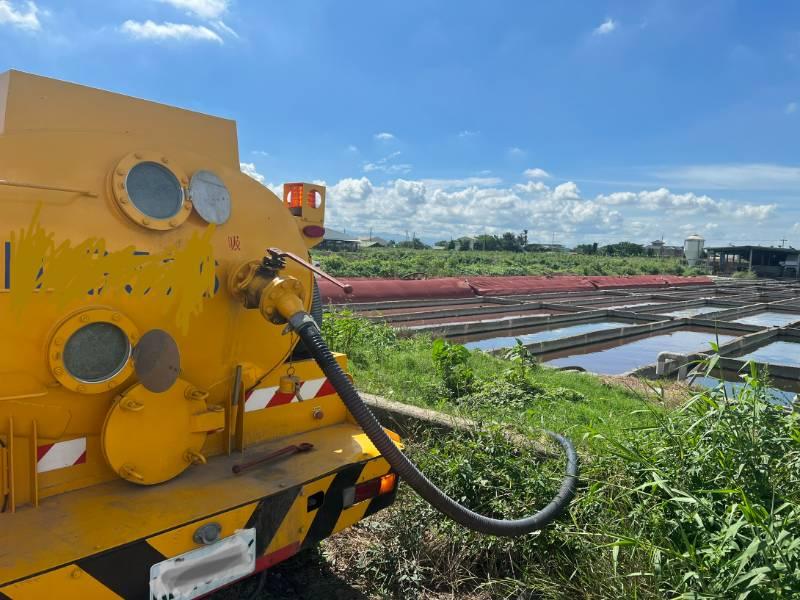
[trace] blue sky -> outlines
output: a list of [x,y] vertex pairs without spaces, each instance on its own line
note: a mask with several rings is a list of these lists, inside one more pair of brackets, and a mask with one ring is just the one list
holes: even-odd
[[325,181],[329,189],[328,225],[356,234],[373,233],[403,238],[407,231],[430,241],[466,234],[528,229],[531,240],[573,243],[622,240],[647,241],[663,236],[670,243],[680,243],[687,233],[698,231],[710,242],[800,243],[800,159],[800,3],[789,1],[504,2],[343,0],[279,2],[249,0],[0,0],[0,70],[20,69],[237,119],[243,169],[272,187],[289,180]]

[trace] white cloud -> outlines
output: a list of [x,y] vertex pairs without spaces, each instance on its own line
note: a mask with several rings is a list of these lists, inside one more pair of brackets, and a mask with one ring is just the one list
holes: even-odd
[[352,145],[348,145],[347,150],[350,152],[357,153],[359,150],[357,146],[350,144]]
[[693,165],[660,169],[654,172],[655,176],[674,186],[679,186],[712,189],[729,189],[770,190],[787,189],[796,190],[800,184],[800,167],[772,164],[750,163],[752,164],[727,164]]
[[551,178],[550,174],[546,171],[540,168],[529,168],[524,171],[523,174],[526,177],[530,179],[538,179]]
[[798,109],[798,103],[796,102],[790,102],[786,105],[785,109],[785,113],[787,114],[791,114],[795,113]]
[[254,150],[250,152],[252,153],[251,154],[263,157],[269,157],[270,155],[269,153],[263,150]]
[[518,147],[509,147],[508,152],[509,156],[517,158],[521,157],[525,155],[525,151],[522,149]]
[[478,135],[479,133],[478,131],[468,130],[463,130],[459,132],[458,137],[463,138],[472,137]]
[[374,162],[369,162],[363,165],[363,169],[365,173],[374,172],[381,172],[398,175],[406,174],[412,170],[412,165],[405,163],[394,163],[394,159],[401,155],[401,151],[396,151]]
[[593,30],[593,35],[605,35],[609,34],[614,31],[617,27],[617,22],[610,18],[609,16],[606,20]]
[[745,204],[734,209],[734,216],[738,218],[751,220],[762,221],[772,215],[778,206],[776,204],[758,205]]
[[554,189],[553,196],[555,200],[566,200],[564,199],[576,200],[580,200],[580,191],[578,187],[575,183],[570,181],[559,185]]
[[257,171],[256,165],[253,163],[240,162],[240,168],[242,172],[262,184],[265,184],[265,177]]
[[41,29],[41,24],[38,18],[39,9],[33,0],[25,3],[26,11],[22,7],[16,9],[14,4],[8,0],[0,0],[0,25],[6,24],[19,29],[29,31],[37,31]]
[[409,173],[413,168],[411,164],[404,163],[394,164],[386,164],[379,161],[376,163],[368,163],[364,164],[363,169],[365,173],[374,172],[383,172],[389,174],[393,174],[397,175]]
[[379,132],[381,133],[376,133],[374,136],[375,139],[381,141],[389,141],[395,139],[395,137],[392,133],[386,132]]
[[[413,180],[399,179],[378,185],[365,176],[358,179],[343,179],[328,189],[328,222],[335,228],[345,228],[349,231],[365,231],[378,225],[386,233],[412,231],[426,239],[441,239],[445,237],[529,229],[530,240],[550,240],[554,231],[562,242],[597,241],[603,243],[625,239],[644,242],[664,234],[680,241],[686,231],[694,232],[705,227],[705,231],[713,231],[719,218],[725,218],[725,232],[746,235],[752,230],[752,222],[763,220],[774,214],[775,205],[738,204],[694,194],[675,194],[665,188],[634,193],[624,192],[585,198],[573,181],[550,187],[540,180],[504,187],[492,178],[439,179]],[[709,223],[711,214],[720,216]]]
[[458,179],[439,179],[437,178],[420,180],[428,187],[454,188],[474,186],[483,187],[495,186],[501,183],[502,179],[495,177],[467,177]]
[[598,195],[595,200],[603,205],[612,206],[627,206],[640,210],[656,212],[660,211],[671,216],[678,214],[686,215],[697,214],[718,214],[737,218],[761,221],[773,215],[778,205],[773,204],[743,204],[739,205],[725,200],[715,200],[708,196],[691,193],[676,194],[663,187],[655,190],[636,192],[617,192],[606,195]]
[[238,33],[221,20],[211,21],[210,25],[218,31],[229,35],[237,39],[240,37]]
[[168,4],[193,16],[206,20],[215,20],[220,18],[227,10],[230,4],[229,0],[157,0],[160,2]]
[[173,23],[168,22],[156,23],[150,20],[143,22],[129,20],[122,24],[121,30],[135,39],[146,40],[169,40],[182,41],[186,40],[201,41],[212,41],[222,44],[223,40],[218,34],[205,26]]

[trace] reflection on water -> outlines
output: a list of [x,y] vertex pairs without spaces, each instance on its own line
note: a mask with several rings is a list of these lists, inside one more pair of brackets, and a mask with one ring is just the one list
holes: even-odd
[[723,310],[723,307],[707,306],[698,306],[669,312],[657,313],[664,316],[681,317],[691,317],[716,312]]
[[733,320],[732,322],[766,327],[769,326],[783,326],[800,320],[800,314],[774,311],[767,311],[759,313]]
[[[515,335],[496,337],[474,336],[462,338],[458,341],[470,349],[479,349],[485,351],[489,351],[501,348],[513,347],[516,343],[516,339],[520,339],[524,345],[541,342],[613,328],[622,327],[630,324],[621,322],[608,321],[604,322],[587,323],[544,330],[528,333],[521,332]],[[496,335],[495,332],[487,335]],[[465,343],[463,340],[472,340]]]
[[547,364],[555,366],[578,366],[595,373],[614,375],[618,375],[649,364],[655,363],[660,352],[692,353],[708,349],[708,343],[718,338],[721,344],[732,340],[735,336],[688,330],[677,330],[672,332],[625,343],[598,351],[591,347],[584,349],[584,351],[547,361]]
[[738,357],[741,360],[752,360],[756,362],[790,366],[796,367],[800,367],[800,343],[781,341],[772,342],[745,355]]
[[[773,403],[787,406],[791,405],[797,395],[797,391],[788,391],[774,387],[768,387],[766,391],[768,399]],[[699,376],[694,379],[692,383],[694,385],[709,389],[717,388],[722,381],[714,377]],[[724,381],[724,385],[727,395],[732,396],[746,384],[740,381]],[[791,388],[791,385],[786,386]]]

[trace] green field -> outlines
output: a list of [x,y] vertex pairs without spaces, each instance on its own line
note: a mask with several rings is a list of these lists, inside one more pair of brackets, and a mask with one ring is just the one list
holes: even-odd
[[319,569],[363,592],[366,598],[560,599],[565,598],[800,598],[800,414],[767,403],[764,378],[758,373],[747,374],[747,386],[734,398],[720,390],[696,393],[684,388],[602,379],[586,374],[555,372],[539,365],[519,346],[502,359],[422,336],[404,338],[383,324],[372,324],[345,312],[327,316],[323,329],[331,348],[350,354],[352,373],[359,388],[398,400],[470,417],[480,423],[480,431],[432,436],[422,431],[406,440],[410,456],[444,491],[472,508],[498,518],[521,517],[546,504],[557,488],[564,461],[544,459],[511,443],[503,432],[509,429],[539,439],[541,427],[566,432],[576,443],[582,463],[581,486],[568,514],[540,533],[512,539],[477,535],[449,522],[404,485],[394,507],[325,542],[315,559]]
[[560,252],[548,252],[538,253],[392,249],[368,249],[356,252],[336,252],[314,251],[313,258],[320,263],[322,269],[333,276],[398,278],[419,276],[432,277],[475,275],[539,275],[562,274],[591,275],[653,275],[657,274],[688,275],[701,274],[695,269],[691,269],[676,258],[626,257],[611,257]]

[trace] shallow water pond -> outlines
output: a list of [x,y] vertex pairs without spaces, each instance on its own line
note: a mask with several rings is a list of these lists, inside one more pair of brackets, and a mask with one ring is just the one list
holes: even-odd
[[479,336],[468,336],[455,340],[463,344],[470,349],[479,349],[487,352],[496,349],[516,346],[516,339],[520,339],[523,344],[537,343],[561,338],[630,325],[629,323],[607,321],[603,322],[586,323],[566,326],[555,326],[549,329],[523,330],[513,335],[497,336],[496,332],[489,334],[483,334]]
[[586,347],[577,351],[573,349],[568,355],[564,355],[545,360],[547,364],[555,366],[577,366],[591,372],[610,375],[619,375],[656,362],[659,352],[691,353],[709,349],[709,343],[718,339],[720,344],[730,341],[736,336],[701,331],[681,329],[632,341],[617,340],[616,345],[611,347],[596,345]]

